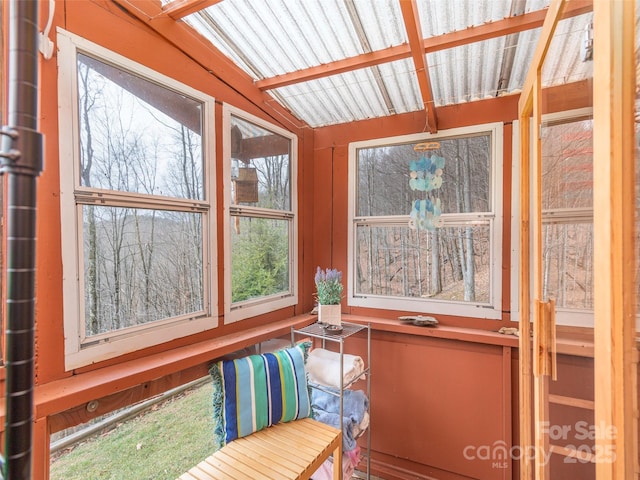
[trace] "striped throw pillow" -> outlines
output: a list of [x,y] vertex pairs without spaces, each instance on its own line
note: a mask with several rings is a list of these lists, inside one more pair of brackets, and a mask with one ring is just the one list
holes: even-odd
[[266,427],[280,423],[310,416],[311,410],[305,368],[305,364],[309,343],[302,343],[290,348],[260,355],[252,355],[233,360],[224,360],[217,362],[211,367],[210,372],[213,382],[214,433],[216,448],[220,448],[235,439],[249,435]]

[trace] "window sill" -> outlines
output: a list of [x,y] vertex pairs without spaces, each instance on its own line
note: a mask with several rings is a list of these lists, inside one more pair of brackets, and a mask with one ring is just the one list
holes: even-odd
[[[516,336],[500,334],[496,331],[439,325],[435,327],[422,327],[405,324],[396,319],[392,319],[343,314],[342,318],[346,321],[357,323],[370,323],[373,331],[382,331],[428,337],[446,339],[518,348],[520,339]],[[588,328],[565,327],[559,326],[557,330],[557,353],[576,356],[593,358],[594,347],[593,340],[593,330]]]
[[[166,379],[165,385],[168,389],[207,374],[211,362],[217,358],[267,340],[288,334],[292,326],[299,328],[311,323],[316,319],[310,315],[301,315],[241,331],[126,362],[82,373],[36,386],[34,391],[35,409],[35,418],[39,419],[61,413],[88,403],[132,388]],[[0,400],[0,431],[4,429],[4,420],[6,408],[4,396]]]
[[424,326],[422,327],[403,323],[396,319],[381,318],[356,315],[343,314],[342,318],[346,321],[357,323],[369,323],[373,331],[382,331],[428,337],[456,340],[469,342],[513,347],[517,347],[519,339],[515,336],[501,334],[496,331],[440,325],[433,327]]

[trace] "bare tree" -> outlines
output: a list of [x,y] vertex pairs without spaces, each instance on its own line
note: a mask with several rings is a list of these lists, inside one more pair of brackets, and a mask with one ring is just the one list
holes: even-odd
[[[131,203],[147,195],[160,195],[184,198],[202,198],[202,153],[200,136],[138,99],[131,93],[113,83],[81,62],[79,71],[82,155],[81,176],[82,186],[120,193],[120,198],[132,193],[127,203],[93,204],[82,207],[85,226],[85,296],[88,336],[202,309],[202,214],[141,207]],[[190,286],[189,291],[176,289],[176,285]],[[171,262],[175,254],[180,262]],[[147,123],[154,123],[153,128],[147,128]]]
[[[78,75],[80,95],[79,102],[82,129],[81,136],[81,181],[83,185],[91,187],[91,172],[94,154],[93,145],[92,125],[90,121],[90,113],[96,101],[97,92],[93,90],[94,83],[89,81],[89,68],[79,62]],[[88,243],[88,263],[86,277],[87,298],[86,307],[88,318],[88,328],[90,332],[97,333],[99,329],[98,277],[96,268],[97,262],[97,249],[96,220],[93,208],[87,208],[88,226],[85,239]]]

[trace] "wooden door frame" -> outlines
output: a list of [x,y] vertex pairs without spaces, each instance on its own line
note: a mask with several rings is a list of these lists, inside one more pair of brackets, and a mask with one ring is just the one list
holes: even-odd
[[[518,107],[518,115],[520,127],[521,182],[520,189],[520,274],[519,375],[519,405],[520,443],[523,452],[537,452],[533,457],[527,454],[520,457],[520,476],[522,480],[536,478],[541,480],[549,478],[548,465],[543,461],[549,450],[548,433],[533,427],[548,419],[548,404],[545,400],[548,394],[548,375],[533,372],[531,329],[532,294],[536,307],[534,313],[544,311],[538,305],[542,298],[541,269],[542,246],[541,231],[541,144],[539,135],[541,119],[541,75],[543,63],[566,4],[566,0],[553,0],[548,9],[537,46],[521,94]],[[538,343],[541,336],[539,319],[534,318],[534,340]],[[531,288],[531,278],[533,278],[533,292]],[[535,444],[530,444],[533,435]],[[547,348],[543,341],[542,347]]]
[[[627,480],[638,476],[637,385],[637,364],[635,294],[635,136],[634,115],[635,93],[635,4],[633,0],[594,3],[594,92],[594,162],[594,252],[595,421],[598,431],[595,446],[597,479]],[[548,435],[540,427],[548,418],[548,404],[545,400],[548,393],[549,371],[541,367],[540,357],[553,353],[553,341],[548,344],[550,324],[545,321],[541,300],[541,233],[540,176],[541,70],[556,27],[569,0],[553,0],[549,7],[536,50],[525,81],[519,104],[521,170],[520,271],[520,325],[519,358],[520,441],[523,452],[539,452],[533,460],[528,454],[521,457],[520,479],[549,479],[548,466],[542,461],[549,451]],[[534,341],[537,348],[532,360],[531,311],[533,307]],[[529,444],[534,435],[534,445]]]
[[637,374],[635,264],[635,136],[634,113],[636,80],[635,63],[635,0],[594,2],[594,185],[594,290],[595,424],[598,428],[595,454],[602,456],[596,464],[596,479],[622,479],[638,478],[637,412]]

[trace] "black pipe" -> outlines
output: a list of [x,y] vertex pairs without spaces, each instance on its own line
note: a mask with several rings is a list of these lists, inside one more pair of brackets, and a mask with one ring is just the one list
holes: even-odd
[[7,174],[7,216],[6,220],[7,242],[5,354],[6,388],[6,401],[4,466],[3,473],[6,480],[32,479],[32,442],[34,366],[34,343],[36,196],[36,178],[42,169],[42,137],[38,130],[38,2],[34,0],[11,0],[9,7],[9,68],[8,125],[2,128],[3,143],[0,152],[0,174]]

